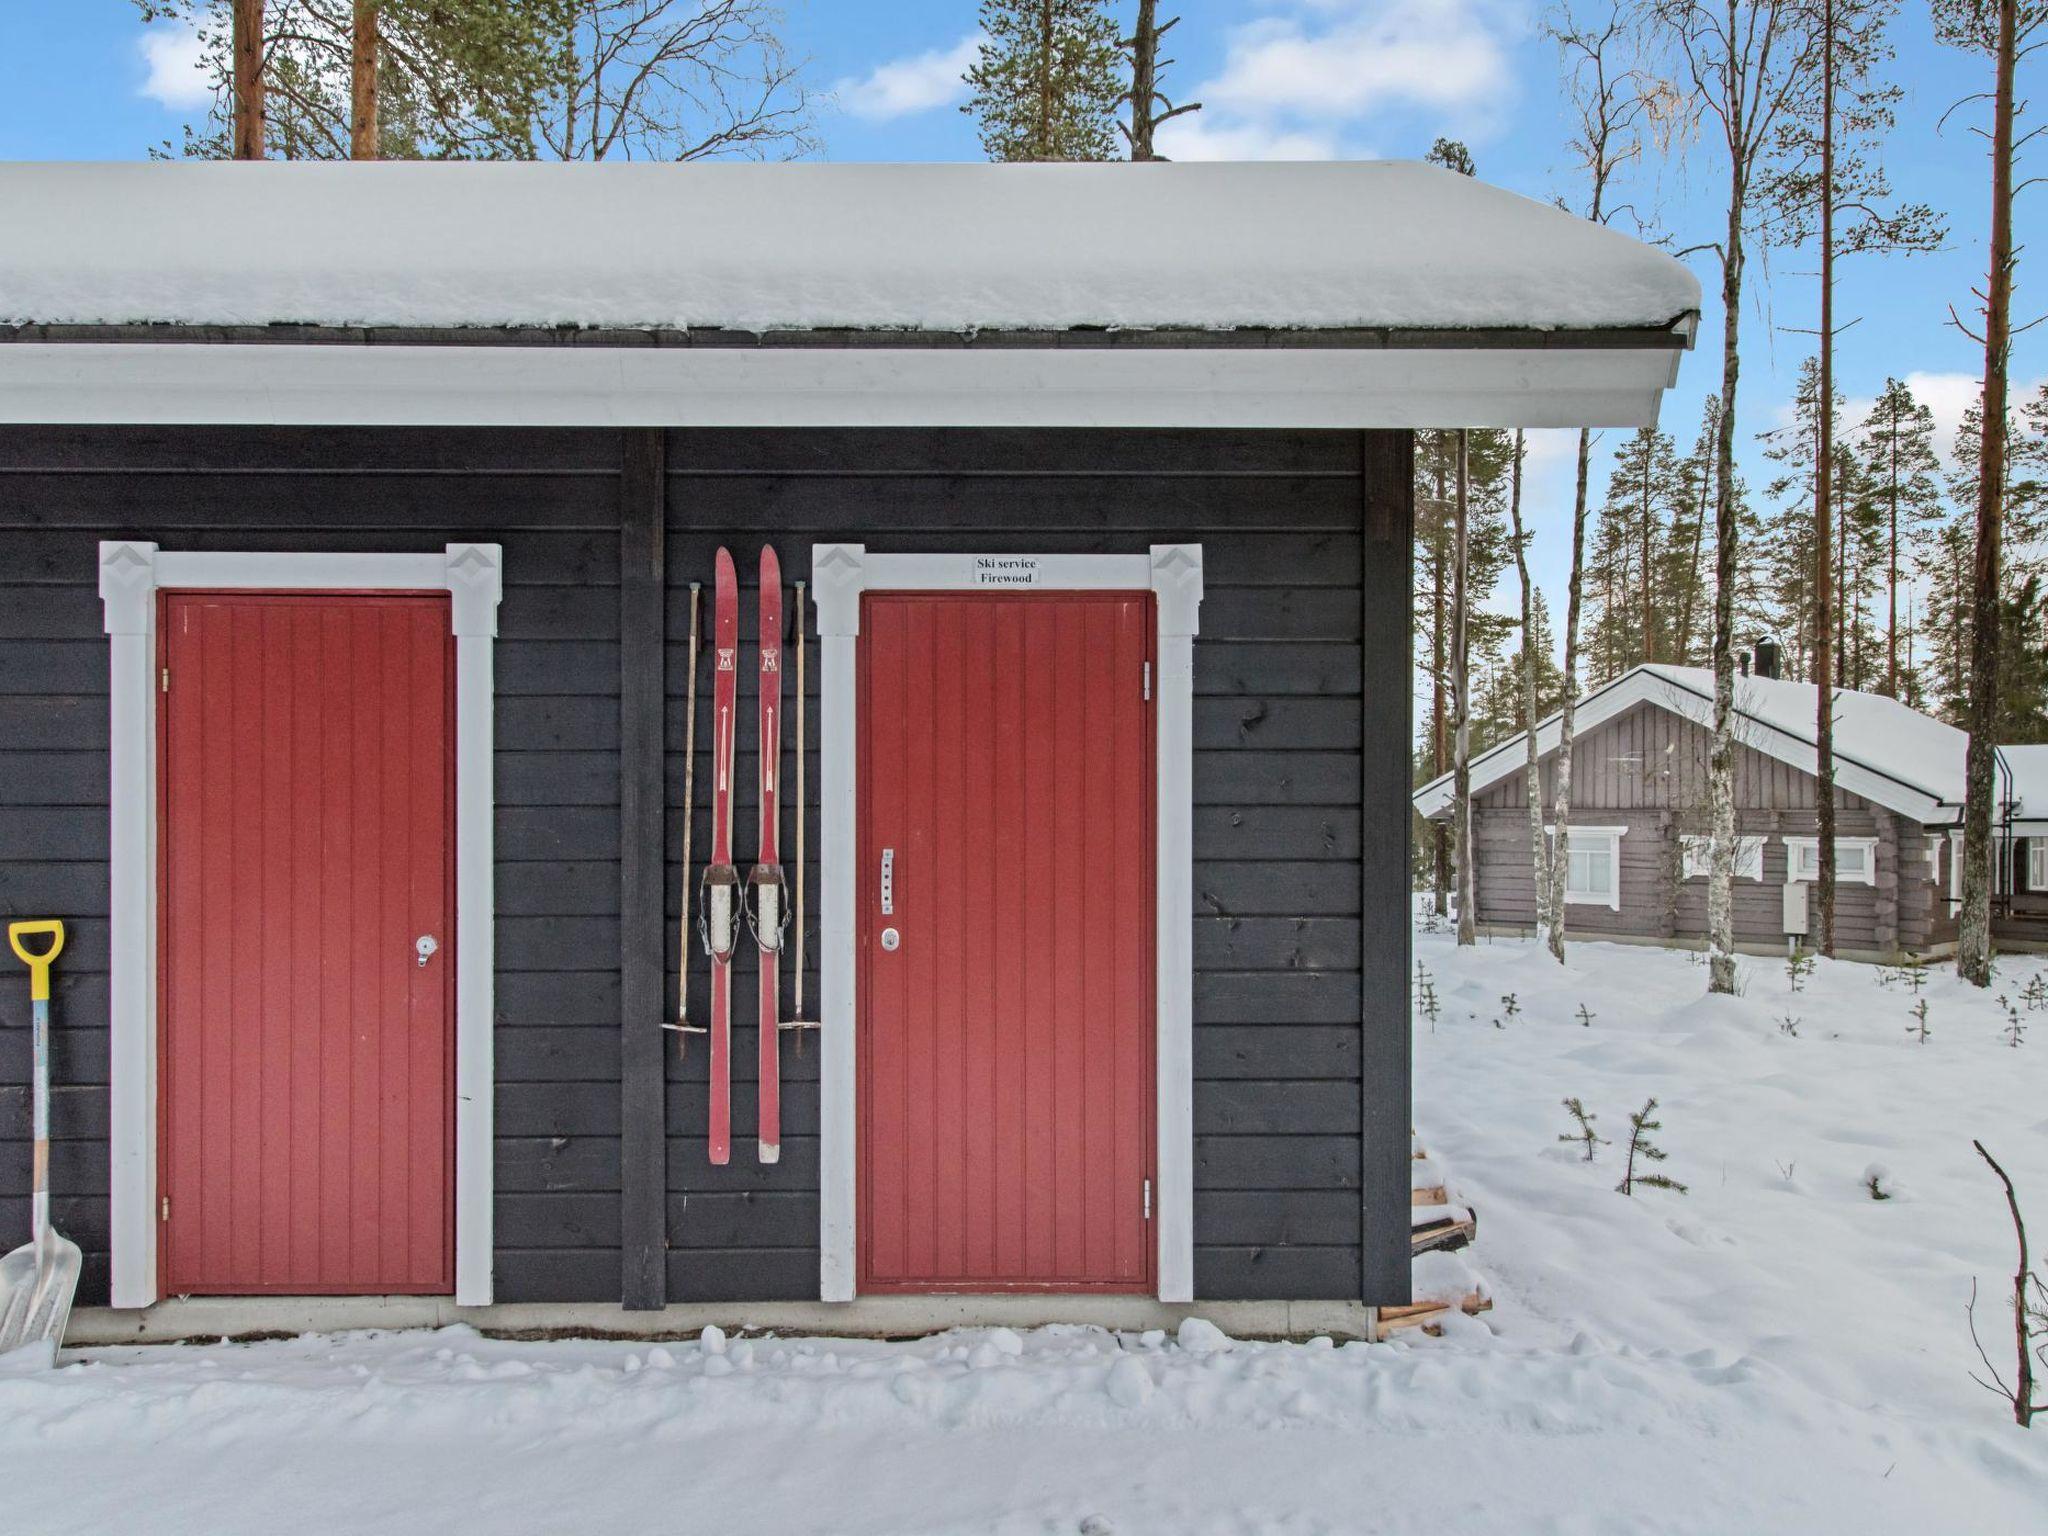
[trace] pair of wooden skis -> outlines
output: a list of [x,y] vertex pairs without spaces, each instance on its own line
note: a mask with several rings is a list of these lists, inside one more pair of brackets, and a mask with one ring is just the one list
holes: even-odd
[[[777,555],[765,546],[760,554],[758,747],[759,751],[759,828],[756,861],[743,882],[733,851],[739,637],[738,588],[733,559],[724,547],[717,551],[714,588],[713,641],[712,848],[698,888],[697,934],[710,964],[710,1018],[706,1026],[693,1026],[688,1020],[689,880],[694,787],[699,585],[691,585],[690,680],[686,729],[683,846],[684,894],[676,1028],[683,1037],[700,1032],[709,1035],[709,1161],[721,1165],[730,1162],[731,965],[742,919],[754,936],[759,959],[758,1157],[762,1163],[776,1163],[780,1153],[780,1036],[783,1028],[805,1029],[802,1023],[783,1024],[779,1015],[780,954],[791,919],[779,848],[782,685],[783,589]],[[799,861],[802,857],[802,701],[799,697]],[[802,953],[799,927],[797,963],[798,1012],[801,1008]]]

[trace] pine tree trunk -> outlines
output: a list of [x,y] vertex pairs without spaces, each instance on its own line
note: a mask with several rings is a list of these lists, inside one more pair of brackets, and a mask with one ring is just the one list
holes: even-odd
[[1038,144],[1031,158],[1042,161],[1053,159],[1054,127],[1054,98],[1055,0],[1041,0],[1041,47],[1039,63],[1039,79]]
[[263,70],[265,33],[264,0],[233,0],[232,21],[232,157],[239,160],[259,160],[266,156],[265,88]]
[[356,160],[373,160],[379,158],[379,83],[380,43],[379,16],[382,0],[354,0],[351,60],[351,109],[350,158]]
[[1958,975],[1975,986],[1987,987],[1991,979],[1990,924],[2000,621],[1999,608],[2002,522],[2006,455],[2011,288],[2015,262],[2012,225],[2017,0],[1999,0],[1994,105],[1991,251],[1985,309],[1985,350],[1975,551],[1962,893],[1957,956]]
[[1514,439],[1510,501],[1510,512],[1521,601],[1522,649],[1523,668],[1522,687],[1525,745],[1525,790],[1528,812],[1534,916],[1538,934],[1547,939],[1551,924],[1549,909],[1550,881],[1545,854],[1541,772],[1537,733],[1540,710],[1534,620],[1534,590],[1530,579],[1522,515],[1523,431],[1517,428]]
[[1834,188],[1835,0],[1822,0],[1822,91],[1820,229],[1820,308],[1815,499],[1816,547],[1816,751],[1818,867],[1817,891],[1820,953],[1832,959],[1835,951],[1834,928],[1836,885],[1836,818],[1832,728],[1833,682],[1829,647],[1830,535],[1833,518],[1833,328]]
[[1156,0],[1140,0],[1131,42],[1132,74],[1130,145],[1132,162],[1150,162],[1156,160],[1152,107],[1157,93],[1157,58],[1159,38],[1156,22]]
[[1894,430],[1887,446],[1890,463],[1889,487],[1887,591],[1888,595],[1887,642],[1887,693],[1894,698],[1900,697],[1898,653],[1898,494],[1897,434]]
[[1740,156],[1731,154],[1731,174],[1723,266],[1724,345],[1720,419],[1716,436],[1716,590],[1712,663],[1714,674],[1714,726],[1709,768],[1710,847],[1708,893],[1709,992],[1733,995],[1736,989],[1732,894],[1736,853],[1733,784],[1734,757],[1734,601],[1739,537],[1733,468],[1740,365],[1739,338],[1744,265],[1743,222],[1748,193],[1746,168]]
[[1641,643],[1641,660],[1646,663],[1657,660],[1654,642],[1654,603],[1651,572],[1652,532],[1655,516],[1652,477],[1653,463],[1651,453],[1646,449],[1642,475],[1641,519],[1639,528],[1641,595],[1640,603]]
[[1460,428],[1457,435],[1452,660],[1453,665],[1455,854],[1458,895],[1457,941],[1460,946],[1476,944],[1476,885],[1473,866],[1469,747],[1470,705],[1468,611],[1469,530],[1468,526],[1469,432]]
[[[1432,598],[1434,613],[1432,637],[1432,729],[1433,777],[1441,777],[1449,768],[1447,682],[1448,673],[1446,583],[1441,534],[1432,539]],[[1440,918],[1448,915],[1451,861],[1451,829],[1439,820],[1432,831],[1434,913]],[[1433,453],[1437,510],[1439,517],[1447,497],[1440,433]]]
[[1569,819],[1574,746],[1579,640],[1582,614],[1584,537],[1589,497],[1590,432],[1582,427],[1578,439],[1570,573],[1568,582],[1559,744],[1554,771],[1553,835],[1549,858],[1550,883],[1547,905],[1550,916],[1549,950],[1558,963],[1564,964],[1567,917],[1566,892],[1569,846]]

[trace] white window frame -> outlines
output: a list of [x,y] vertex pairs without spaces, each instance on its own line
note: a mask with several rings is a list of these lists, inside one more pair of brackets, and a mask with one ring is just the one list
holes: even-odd
[[[1568,824],[1567,854],[1574,849],[1583,849],[1588,842],[1605,841],[1610,861],[1610,889],[1607,895],[1570,891],[1568,871],[1565,898],[1566,905],[1603,906],[1618,913],[1621,909],[1620,902],[1621,869],[1619,843],[1629,830],[1626,826],[1604,826]],[[1556,833],[1555,825],[1545,825],[1545,835],[1554,841]]]
[[[1877,838],[1873,836],[1836,837],[1838,883],[1875,886]],[[1819,840],[1817,836],[1784,835],[1780,838],[1787,848],[1786,884],[1809,884],[1817,880],[1818,875],[1803,872],[1803,860],[1809,852],[1817,858]],[[1864,852],[1864,870],[1859,874],[1844,873],[1840,868],[1839,854],[1845,848],[1861,848]]]
[[2029,892],[2040,892],[2048,889],[2048,838],[2034,836],[2027,838],[2027,885]]
[[[1711,838],[1705,834],[1680,834],[1681,862],[1681,879],[1688,880],[1707,878],[1709,872],[1708,863]],[[1740,834],[1737,840],[1737,854],[1734,873],[1737,879],[1763,880],[1763,849],[1767,838],[1761,835]]]
[[493,1130],[494,902],[493,845],[494,645],[502,586],[502,550],[498,544],[449,544],[439,553],[279,553],[164,550],[149,541],[107,541],[100,544],[99,582],[110,645],[110,791],[111,1305],[138,1309],[158,1302],[157,1087],[157,597],[169,589],[448,591],[455,643],[455,1278],[455,1303],[480,1307],[493,1301]]
[[1150,590],[1155,596],[1157,655],[1155,679],[1156,801],[1155,943],[1156,967],[1156,1185],[1154,1205],[1158,1300],[1172,1304],[1193,1301],[1193,876],[1193,648],[1203,590],[1203,548],[1198,544],[1153,545],[1147,554],[1101,555],[870,554],[864,544],[818,544],[813,551],[813,587],[820,641],[820,905],[821,1045],[820,1296],[824,1302],[852,1302],[857,1291],[857,1098],[855,1030],[857,975],[857,651],[862,593],[872,591],[936,591],[1026,587],[1041,591]]

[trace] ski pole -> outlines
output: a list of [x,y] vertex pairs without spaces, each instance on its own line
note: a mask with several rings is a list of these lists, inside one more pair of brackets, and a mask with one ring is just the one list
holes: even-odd
[[700,634],[700,582],[689,584],[689,637],[680,872],[681,914],[679,925],[678,1000],[676,1021],[663,1027],[678,1032],[678,1060],[686,1057],[688,1035],[705,1032],[701,1026],[691,1026],[688,1016],[688,979],[691,936],[690,919],[691,855],[694,785],[694,752],[697,680]]

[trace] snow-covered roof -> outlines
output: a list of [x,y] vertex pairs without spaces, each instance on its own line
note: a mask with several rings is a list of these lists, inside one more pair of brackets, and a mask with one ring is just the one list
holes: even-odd
[[[1884,695],[1835,688],[1832,745],[1838,785],[1925,825],[1944,825],[1961,815],[1967,734]],[[1737,678],[1734,702],[1741,742],[1805,772],[1816,773],[1816,690],[1813,684],[1750,676]],[[1581,735],[1643,703],[1655,705],[1712,729],[1714,681],[1711,669],[1651,664],[1638,666],[1584,697],[1576,709],[1575,730]],[[1518,733],[1475,758],[1470,768],[1474,795],[1526,768],[1525,733]],[[1426,817],[1444,813],[1452,801],[1451,775],[1444,775],[1423,786],[1412,799]],[[1557,750],[1561,718],[1554,714],[1538,726],[1537,747],[1544,756]],[[2048,815],[2048,756],[2039,764],[2041,804]],[[2042,750],[2006,748],[2004,754]]]
[[1698,281],[1674,258],[1544,204],[1419,162],[1305,164],[1007,165],[653,164],[6,164],[0,170],[0,324],[54,326],[149,324],[815,330],[1327,329],[1338,328],[1576,330],[1686,326],[1702,303]]

